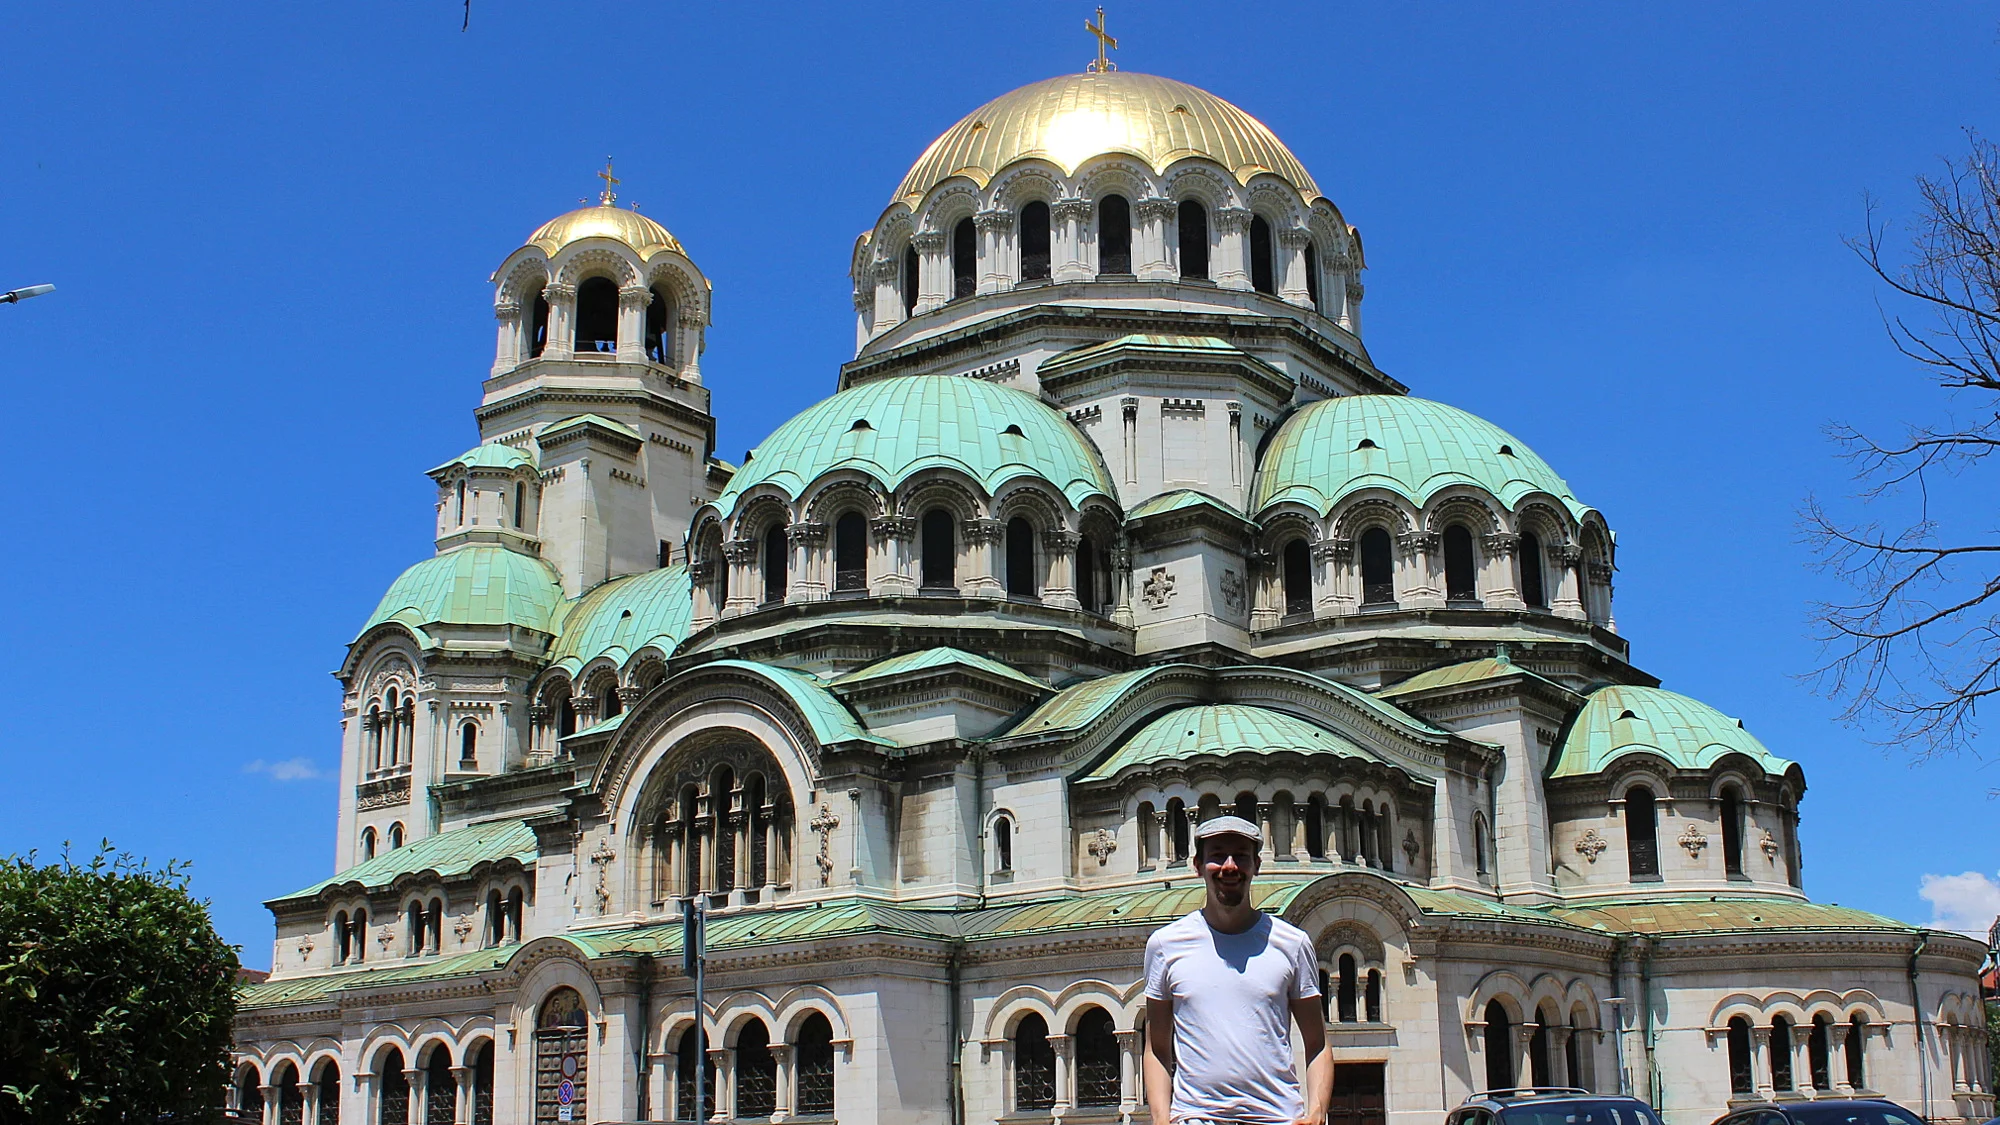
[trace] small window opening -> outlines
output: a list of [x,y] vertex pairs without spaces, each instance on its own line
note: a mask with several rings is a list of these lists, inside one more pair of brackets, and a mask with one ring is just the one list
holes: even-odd
[[398,849],[404,845],[405,839],[405,830],[402,823],[398,822],[391,825],[388,836],[388,847],[392,850]]
[[1036,574],[1036,555],[1032,525],[1024,518],[1016,517],[1007,524],[1005,549],[1007,590],[1010,596],[1032,598],[1038,594]]
[[615,353],[617,345],[618,285],[608,278],[594,277],[584,281],[577,289],[574,348],[577,353]]
[[1865,1037],[1868,1025],[1864,1016],[1856,1012],[1850,1019],[1849,1033],[1846,1039],[1844,1055],[1848,1084],[1857,1091],[1866,1089],[1864,1065]]
[[1033,201],[1022,208],[1019,219],[1020,226],[1021,280],[1039,280],[1050,278],[1050,209],[1044,201]]
[[1189,841],[1190,833],[1184,804],[1178,797],[1168,801],[1168,816],[1171,850],[1171,859],[1176,862],[1185,862],[1188,858]]
[[787,585],[787,525],[780,524],[768,529],[764,535],[763,556],[764,604],[769,604],[782,601],[786,597]]
[[460,767],[471,767],[477,764],[478,726],[472,722],[466,722],[461,726]]
[[1304,249],[1304,265],[1306,286],[1310,305],[1317,311],[1323,312],[1320,296],[1321,289],[1320,282],[1319,256],[1315,244],[1308,241]]
[[1354,1023],[1359,1021],[1358,1006],[1359,990],[1357,964],[1353,955],[1344,953],[1338,958],[1337,1018],[1340,1023]]
[[1269,223],[1262,215],[1253,216],[1250,228],[1250,250],[1252,285],[1257,292],[1275,294],[1272,237],[1272,231]]
[[836,521],[834,535],[835,573],[835,591],[863,591],[867,584],[866,539],[866,526],[864,517],[860,513],[851,511],[844,514]]
[[1016,1111],[1045,1110],[1052,1108],[1055,1101],[1054,1077],[1055,1067],[1055,1053],[1049,1040],[1047,1023],[1039,1014],[1031,1013],[1022,1017],[1014,1034],[1014,1107]]
[[850,431],[863,431],[872,430],[872,426],[866,418],[857,418],[852,423],[850,427]]
[[1814,1017],[1811,1030],[1808,1037],[1808,1055],[1809,1071],[1814,1089],[1828,1092],[1831,1088],[1831,1047],[1830,1018],[1822,1013]]
[[645,314],[643,339],[645,354],[652,362],[671,365],[672,350],[670,304],[665,294],[657,287],[651,290],[649,303]]
[[1394,605],[1393,561],[1390,537],[1385,529],[1376,526],[1364,532],[1360,538],[1359,551],[1361,562],[1363,593],[1363,603],[1369,605]]
[[1625,811],[1629,871],[1632,878],[1657,878],[1660,873],[1657,843],[1656,798],[1649,788],[1639,786],[1627,791]]
[[1081,1107],[1115,1107],[1121,1101],[1120,1052],[1112,1018],[1103,1008],[1091,1007],[1078,1021],[1075,1036],[1077,1105]]
[[1185,279],[1209,279],[1209,240],[1207,214],[1202,204],[1191,199],[1179,204],[1178,233],[1180,276]]
[[954,521],[950,513],[943,509],[932,509],[923,516],[921,526],[922,586],[936,589],[955,588],[955,561],[956,555]]
[[1531,532],[1523,532],[1520,537],[1518,548],[1523,600],[1531,608],[1546,609],[1548,604],[1544,582],[1543,551],[1539,537]]
[[657,567],[664,568],[672,564],[672,551],[670,543],[660,539],[657,543]]
[[1074,568],[1076,593],[1081,607],[1086,613],[1102,614],[1104,603],[1098,588],[1099,582],[1097,560],[1097,549],[1091,537],[1087,535],[1080,537],[1074,553]]
[[1742,877],[1744,873],[1743,854],[1743,804],[1740,793],[1732,787],[1723,792],[1721,802],[1722,838],[1726,873],[1731,876]]
[[1123,196],[1114,194],[1101,199],[1098,209],[1098,274],[1132,274],[1131,249],[1131,229],[1129,203]]
[[1362,438],[1355,447],[1357,451],[1367,449],[1375,449],[1379,448],[1377,444],[1372,439]]
[[550,314],[550,309],[544,293],[538,292],[535,297],[533,303],[530,336],[530,357],[541,356],[546,348]]
[[901,296],[905,317],[913,315],[918,296],[919,274],[919,260],[915,246],[906,246],[902,256],[901,283]]
[[1013,870],[1012,857],[1012,829],[1011,820],[1007,817],[1003,816],[995,819],[993,835],[994,841],[995,868],[996,872],[1007,872]]
[[1367,1023],[1382,1023],[1382,1008],[1383,974],[1379,969],[1371,969],[1367,972],[1364,994],[1364,1017]]
[[361,847],[362,859],[366,861],[374,858],[377,852],[377,835],[374,828],[370,827],[364,829],[361,835]]
[[1017,424],[1010,424],[1001,431],[1003,436],[1025,437],[1021,427]]
[[568,694],[564,694],[557,702],[557,730],[558,738],[563,738],[575,734],[577,727],[577,715],[573,700]]
[[1749,1021],[1740,1015],[1728,1020],[1727,1040],[1731,1087],[1733,1094],[1746,1096],[1755,1093],[1752,1057],[1752,1033]]
[[970,217],[958,221],[953,231],[951,251],[951,260],[953,275],[953,300],[972,296],[976,288],[975,270],[977,253],[975,225]]
[[1510,445],[1502,444],[1498,450],[1499,454],[1505,456],[1515,456],[1515,452]]
[[521,529],[524,523],[525,507],[525,489],[523,485],[517,484],[514,490],[513,525],[516,529]]
[[1282,553],[1283,587],[1286,615],[1305,614],[1311,612],[1312,585],[1310,569],[1310,552],[1305,539],[1293,539],[1286,543]]
[[1445,561],[1447,601],[1477,601],[1476,572],[1471,535],[1466,526],[1454,524],[1446,529],[1442,536]]

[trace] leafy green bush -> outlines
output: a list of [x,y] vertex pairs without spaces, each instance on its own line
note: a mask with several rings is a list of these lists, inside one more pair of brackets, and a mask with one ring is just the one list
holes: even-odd
[[170,863],[162,870],[111,850],[108,843],[86,864],[37,865],[34,854],[0,860],[0,1120],[50,1125],[213,1121],[227,1084],[238,957],[213,929],[206,904],[189,897],[185,865]]

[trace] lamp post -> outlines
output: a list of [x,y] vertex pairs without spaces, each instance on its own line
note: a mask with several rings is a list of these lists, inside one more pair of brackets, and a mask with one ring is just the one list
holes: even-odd
[[26,299],[52,292],[56,287],[51,284],[39,284],[25,287],[0,294],[0,304],[14,304]]
[[1618,1073],[1619,1089],[1620,1095],[1631,1096],[1631,1086],[1630,1077],[1625,1067],[1622,1046],[1622,1036],[1624,1021],[1623,1013],[1626,1000],[1623,996],[1613,996],[1604,1001],[1612,1008],[1613,1025],[1612,1036],[1614,1050],[1614,1063]]

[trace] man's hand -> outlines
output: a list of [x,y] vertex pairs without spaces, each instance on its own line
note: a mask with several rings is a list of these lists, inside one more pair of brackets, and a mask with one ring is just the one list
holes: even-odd
[[1290,1005],[1294,1019],[1299,1026],[1307,1060],[1303,1091],[1306,1108],[1304,1114],[1294,1120],[1293,1125],[1324,1125],[1329,1111],[1333,1081],[1333,1062],[1325,1040],[1325,1018],[1320,1006],[1320,996],[1292,1000]]
[[1174,1065],[1174,1017],[1172,1000],[1147,998],[1146,1048],[1143,1061],[1143,1083],[1151,1125],[1171,1125],[1172,1079],[1171,1069]]

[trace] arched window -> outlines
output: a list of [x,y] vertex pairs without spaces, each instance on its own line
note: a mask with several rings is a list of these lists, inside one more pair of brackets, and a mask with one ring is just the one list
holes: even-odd
[[1538,609],[1546,609],[1548,605],[1544,577],[1544,557],[1542,543],[1534,532],[1522,532],[1519,539],[1518,550],[1522,597],[1527,606]]
[[1183,200],[1178,207],[1178,235],[1180,276],[1184,279],[1209,279],[1209,246],[1208,219],[1205,207],[1199,201]]
[[1487,844],[1487,827],[1483,816],[1476,814],[1473,819],[1472,831],[1475,856],[1475,870],[1478,875],[1485,875],[1489,873],[1489,856]]
[[1774,1090],[1791,1091],[1796,1087],[1792,1063],[1793,1057],[1792,1025],[1789,1019],[1781,1015],[1773,1018],[1770,1039],[1770,1066]]
[[784,600],[787,588],[787,525],[775,525],[764,533],[762,554],[764,590],[764,604],[770,604]]
[[[328,1059],[320,1065],[314,1079],[318,1095],[316,1120],[313,1125],[338,1125],[340,1114],[340,1074],[338,1065]],[[483,1119],[475,1118],[474,1125],[492,1125],[490,1113]]]
[[421,901],[412,901],[406,905],[404,913],[405,929],[405,956],[414,957],[424,953],[425,923],[424,911]]
[[407,1125],[410,1119],[411,1092],[405,1071],[403,1055],[399,1049],[391,1047],[384,1050],[378,1059],[376,1084],[378,1089],[379,1125]]
[[377,835],[374,827],[367,827],[362,830],[360,842],[361,857],[364,862],[375,858],[377,851]]
[[1260,214],[1252,217],[1249,234],[1252,288],[1261,293],[1275,294],[1273,259],[1272,232],[1269,222]]
[[431,956],[441,953],[444,909],[441,899],[433,898],[430,903],[426,917],[427,935],[426,950]]
[[968,217],[958,221],[953,230],[951,244],[951,261],[953,281],[952,298],[957,299],[972,296],[976,288],[975,272],[977,255],[975,223]]
[[1130,209],[1127,199],[1121,195],[1112,194],[1104,197],[1098,204],[1097,227],[1098,274],[1127,275],[1132,274]]
[[516,887],[508,895],[506,907],[505,922],[508,939],[515,944],[522,941],[524,905],[525,897],[522,888]]
[[1173,798],[1168,801],[1168,820],[1172,861],[1177,863],[1186,862],[1188,858],[1189,840],[1190,834],[1184,802],[1179,798]]
[[1740,792],[1734,787],[1724,789],[1721,798],[1721,811],[1723,851],[1726,872],[1729,876],[1740,877],[1744,876],[1743,853],[1743,805]]
[[469,721],[461,725],[460,748],[460,764],[462,768],[469,768],[477,765],[478,728],[476,723]]
[[747,824],[747,844],[750,850],[748,869],[750,889],[757,889],[776,881],[771,878],[768,832],[772,815],[764,777],[760,774],[752,774],[745,783],[744,814]]
[[1362,578],[1362,601],[1364,605],[1389,605],[1395,602],[1392,549],[1389,533],[1381,527],[1374,527],[1362,532],[1359,543]]
[[[733,831],[719,831],[713,840],[713,859],[714,885],[708,889],[720,895],[735,888],[736,839]],[[716,768],[709,785],[709,804],[718,824],[725,821],[735,787],[734,773],[726,766]]]
[[801,1115],[831,1115],[834,1111],[834,1061],[832,1028],[825,1015],[816,1012],[807,1016],[800,1026],[795,1047],[795,1086],[794,1113]]
[[623,702],[615,679],[607,679],[599,684],[595,693],[598,700],[598,716],[600,721],[607,720],[621,714],[623,710]]
[[381,770],[385,764],[383,755],[385,731],[384,718],[379,704],[371,703],[365,726],[369,746],[371,770]]
[[1812,1084],[1816,1090],[1824,1092],[1831,1090],[1831,1018],[1822,1014],[1814,1017],[1808,1039],[1808,1063]]
[[453,1125],[457,1116],[457,1089],[449,1049],[442,1043],[431,1048],[424,1070],[426,1076],[424,1106],[424,1125]]
[[388,846],[390,850],[400,849],[405,841],[405,829],[401,822],[391,824],[388,834]]
[[1315,243],[1309,242],[1304,246],[1304,265],[1306,286],[1310,305],[1317,311],[1324,312],[1320,297],[1321,290],[1319,257]]
[[993,826],[994,860],[996,873],[1010,872],[1012,868],[1012,826],[1011,819],[1005,816],[995,818]]
[[1076,1064],[1075,1103],[1081,1107],[1110,1107],[1119,1104],[1121,1093],[1119,1049],[1112,1018],[1103,1008],[1091,1007],[1077,1021],[1074,1043]]
[[1752,1039],[1750,1022],[1741,1015],[1729,1019],[1727,1037],[1731,1087],[1732,1094],[1747,1096],[1755,1093],[1752,1057]]
[[861,513],[850,511],[839,517],[834,526],[835,591],[862,591],[867,587],[866,521]]
[[1660,871],[1657,842],[1657,820],[1655,795],[1645,786],[1635,786],[1627,792],[1625,810],[1628,862],[1630,876],[1635,879],[1658,878]]
[[1442,538],[1445,560],[1447,601],[1476,601],[1478,596],[1472,538],[1469,530],[1462,525],[1454,524],[1444,530]]
[[459,480],[456,486],[456,501],[454,522],[463,526],[467,521],[466,505],[467,499],[467,483],[463,480]]
[[1553,1085],[1552,1073],[1553,1069],[1548,1028],[1551,1019],[1546,1010],[1540,1010],[1530,1033],[1530,1042],[1529,1046],[1531,1083],[1534,1087],[1541,1088]]
[[1378,969],[1371,969],[1367,971],[1364,995],[1364,1019],[1370,1023],[1382,1023],[1383,973]]
[[1258,801],[1255,794],[1247,791],[1239,794],[1235,802],[1232,814],[1253,824],[1259,824],[1258,811]]
[[352,947],[352,937],[349,930],[349,917],[346,911],[339,911],[334,916],[332,926],[335,943],[335,964],[343,964],[349,959]]
[[366,960],[366,940],[368,933],[368,916],[366,910],[356,910],[351,923],[352,943],[352,963],[360,963]]
[[566,687],[556,704],[557,738],[565,738],[577,732],[577,715],[574,703]]
[[542,355],[546,347],[550,316],[550,308],[544,292],[537,291],[532,304],[529,350],[531,358]]
[[647,358],[653,362],[668,365],[672,364],[672,330],[671,303],[661,288],[656,286],[651,290],[649,303],[644,317],[644,350]]
[[[695,1027],[690,1026],[680,1036],[676,1050],[676,1121],[707,1121],[713,1117],[716,1101],[716,1068],[713,1059],[707,1056],[702,1038]],[[703,1096],[699,1114],[695,1107],[696,1065],[703,1069]]]
[[596,353],[615,353],[617,344],[618,286],[614,281],[603,277],[593,277],[582,282],[577,288],[574,347],[577,354]]
[[1308,799],[1304,819],[1304,832],[1308,856],[1313,859],[1323,859],[1327,857],[1326,840],[1326,813],[1324,797],[1315,793]]
[[776,1110],[776,1060],[769,1047],[769,1031],[761,1020],[751,1019],[738,1034],[735,1057],[736,1099],[736,1119],[769,1118]]
[[1015,517],[1009,521],[1005,529],[1006,585],[1009,596],[1033,598],[1038,594],[1033,526],[1025,518]]
[[1052,1108],[1054,1104],[1054,1050],[1049,1042],[1047,1024],[1040,1015],[1031,1013],[1022,1017],[1016,1028],[1014,1036],[1014,1110],[1021,1111]]
[[1155,807],[1152,802],[1141,802],[1136,809],[1139,844],[1139,861],[1142,869],[1149,869],[1160,860],[1159,850],[1159,842],[1157,833],[1158,821]]
[[1865,1053],[1865,1037],[1868,1025],[1864,1015],[1857,1013],[1850,1017],[1848,1034],[1846,1038],[1844,1055],[1848,1085],[1856,1090],[1866,1090],[1864,1061]]
[[485,897],[483,946],[488,948],[500,945],[505,938],[505,922],[503,902],[498,889],[490,889]]
[[1338,1022],[1353,1023],[1358,1021],[1359,978],[1356,960],[1352,954],[1342,953],[1338,960],[1338,974],[1336,1011]]
[[955,573],[956,552],[954,520],[950,512],[940,508],[927,511],[921,521],[921,551],[922,587],[934,589],[956,589]]
[[472,1055],[472,1125],[493,1125],[494,1073],[494,1045],[490,1039],[481,1042]]
[[513,527],[520,530],[524,523],[525,486],[518,484],[514,488]]
[[682,862],[681,889],[685,895],[692,896],[704,890],[703,861],[703,834],[700,829],[699,805],[701,800],[698,787],[690,783],[683,786],[677,804],[680,815],[681,857]]
[[587,1111],[588,1071],[587,1012],[581,995],[572,988],[562,987],[552,991],[542,1004],[538,1014],[534,1039],[534,1100],[536,1121],[553,1121],[557,1119],[559,1086],[567,1079],[574,1089],[573,1116],[578,1121],[590,1121]]
[[913,244],[905,247],[902,257],[900,285],[902,303],[905,317],[913,315],[917,301],[920,279],[918,254]]
[[1484,1016],[1485,1021],[1483,1051],[1485,1056],[1486,1088],[1494,1090],[1510,1089],[1515,1087],[1512,1028],[1510,1018],[1504,1006],[1496,999],[1486,1005]]
[[392,767],[400,764],[401,746],[400,738],[402,726],[398,703],[399,695],[397,689],[391,687],[386,694],[386,719],[389,732],[388,741],[387,764]]
[[1311,613],[1312,589],[1309,546],[1304,539],[1291,539],[1282,548],[1282,580],[1286,615],[1292,615]]
[[1050,278],[1050,209],[1044,201],[1033,201],[1022,207],[1019,218],[1019,233],[1021,260],[1021,279],[1025,281]]
[[1103,600],[1100,596],[1095,543],[1089,535],[1080,536],[1074,555],[1074,577],[1076,593],[1081,607],[1086,613],[1103,613]]
[[278,1125],[303,1125],[303,1094],[298,1085],[298,1072],[290,1063],[283,1063],[275,1070],[270,1084],[278,1090]]

